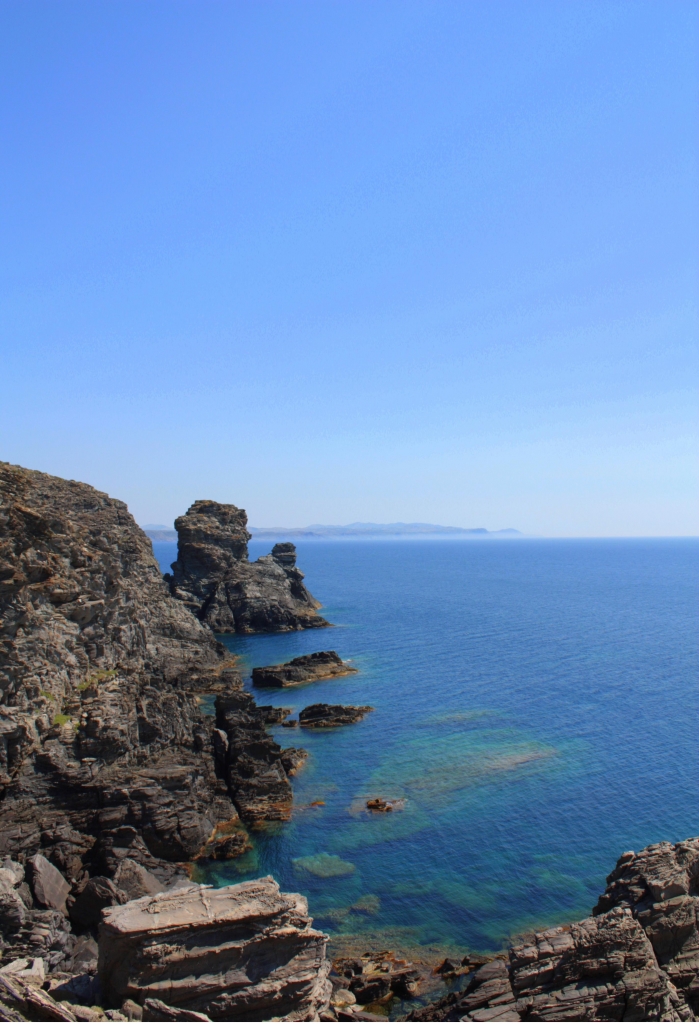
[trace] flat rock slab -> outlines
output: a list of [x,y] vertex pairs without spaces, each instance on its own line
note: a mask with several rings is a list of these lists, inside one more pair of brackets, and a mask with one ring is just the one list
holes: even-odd
[[370,706],[354,706],[332,705],[319,703],[307,707],[299,713],[299,725],[308,728],[331,728],[355,723],[359,721],[368,713],[375,709]]
[[278,884],[269,877],[215,890],[208,886],[192,885],[105,909],[99,937],[99,979],[108,1001],[119,1006],[128,997],[143,1005],[147,999],[159,1000],[175,1008],[206,1015],[215,1021],[256,1021],[279,1017],[296,1020],[314,1019],[329,1006],[331,987],[328,977],[330,965],[326,957],[326,935],[313,929],[304,897],[280,892]]
[[251,676],[254,686],[283,688],[324,679],[357,673],[358,670],[342,660],[335,651],[324,651],[298,657],[285,664],[254,668]]

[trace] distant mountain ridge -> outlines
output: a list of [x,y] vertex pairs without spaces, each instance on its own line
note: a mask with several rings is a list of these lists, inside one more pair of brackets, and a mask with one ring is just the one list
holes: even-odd
[[[448,536],[477,538],[501,538],[522,536],[521,532],[513,528],[491,531],[484,528],[465,528],[424,523],[396,523],[384,524],[356,522],[342,526],[316,524],[300,528],[273,527],[265,528],[247,527],[253,538],[262,539],[271,538],[352,537],[425,536]],[[142,528],[152,540],[161,542],[170,541],[177,541],[177,534],[175,530],[159,524],[148,524]]]

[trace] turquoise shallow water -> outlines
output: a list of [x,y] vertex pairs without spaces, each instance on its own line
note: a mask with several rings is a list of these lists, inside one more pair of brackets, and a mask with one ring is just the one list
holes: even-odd
[[[308,542],[299,544],[299,563],[335,629],[222,640],[250,669],[316,650],[335,649],[361,669],[358,675],[284,691],[258,691],[259,702],[300,708],[318,701],[374,705],[376,710],[358,725],[326,732],[274,729],[280,743],[307,747],[310,761],[294,781],[296,808],[292,822],[255,837],[255,853],[211,870],[210,879],[222,884],[271,872],[284,888],[304,891],[318,924],[334,933],[401,933],[421,943],[449,943],[483,950],[500,948],[508,937],[531,927],[574,919],[588,914],[620,852],[663,839],[677,840],[699,833],[699,753],[696,741],[699,700],[696,614],[699,577],[699,542],[692,540],[521,541],[501,542],[425,541]],[[404,811],[372,817],[361,809],[366,797],[404,798]],[[157,555],[170,562],[174,548],[156,544]],[[270,547],[252,543],[251,558]]]

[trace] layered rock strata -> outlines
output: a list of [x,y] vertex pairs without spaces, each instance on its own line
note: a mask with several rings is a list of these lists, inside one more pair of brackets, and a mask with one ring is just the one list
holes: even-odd
[[332,705],[318,703],[307,707],[299,713],[299,724],[306,728],[332,728],[357,723],[368,713],[374,710],[372,706],[354,706]]
[[217,889],[196,885],[104,910],[99,943],[99,976],[106,1001],[119,1006],[127,997],[139,1003],[154,997],[170,1006],[206,1014],[212,1020],[256,1021],[282,1017],[287,1020],[312,1020],[328,1008],[332,986],[328,980],[330,965],[326,957],[326,935],[312,928],[305,899],[297,894],[284,894],[271,877]]
[[250,563],[248,559],[247,517],[245,511],[234,506],[201,499],[174,523],[178,534],[178,556],[166,578],[173,596],[186,605],[203,622],[217,633],[247,633],[271,631],[285,631],[322,627],[329,625],[318,613],[319,605],[303,584],[304,576],[296,566],[296,548],[290,543],[276,544],[270,554]]
[[662,843],[621,857],[591,917],[574,924],[537,933],[510,949],[508,959],[496,959],[477,969],[463,992],[449,995],[439,1003],[413,1013],[408,1019],[427,1021],[653,1021],[693,1021],[699,1013],[699,838],[676,844]]
[[342,660],[335,651],[323,651],[297,657],[287,663],[276,665],[253,668],[252,679],[254,685],[259,687],[284,688],[331,678],[355,674],[358,670]]

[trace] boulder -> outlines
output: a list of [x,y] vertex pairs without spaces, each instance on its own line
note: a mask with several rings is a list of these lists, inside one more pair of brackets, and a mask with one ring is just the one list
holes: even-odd
[[14,890],[0,892],[0,935],[5,936],[13,935],[19,931],[26,922],[28,917],[28,909],[18,893]]
[[126,857],[121,860],[114,876],[114,884],[127,895],[128,900],[137,899],[144,896],[153,895],[164,890],[165,886],[157,877],[140,864],[130,858]]
[[42,854],[37,854],[28,862],[31,872],[31,885],[35,901],[41,906],[56,910],[63,914],[66,914],[66,899],[70,892],[70,886],[60,872]]
[[297,894],[282,894],[276,882],[270,877],[219,889],[192,885],[104,910],[99,937],[99,976],[107,1001],[119,1006],[125,998],[144,1004],[147,999],[159,999],[178,1010],[193,1011],[220,1021],[257,1021],[279,1016],[294,1020],[311,1019],[328,1008],[331,991],[325,934],[312,929],[305,899]]
[[252,668],[252,679],[254,686],[283,688],[325,679],[353,674],[359,671],[342,660],[335,651],[322,651],[297,657],[286,663],[271,666]]
[[332,705],[319,703],[308,706],[299,713],[299,725],[306,728],[331,728],[355,723],[359,721],[368,713],[374,710],[372,706],[354,706]]

